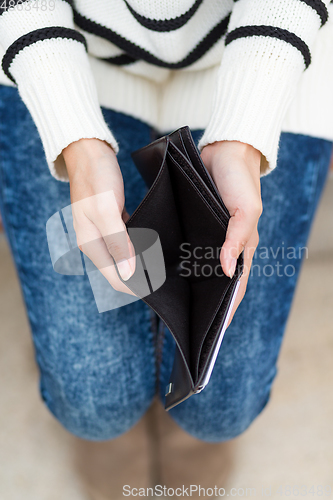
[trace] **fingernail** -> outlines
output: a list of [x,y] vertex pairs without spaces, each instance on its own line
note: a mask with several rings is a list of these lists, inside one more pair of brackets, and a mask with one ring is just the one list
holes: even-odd
[[126,281],[131,277],[133,273],[129,262],[127,259],[122,259],[116,263],[120,275],[123,280]]
[[237,261],[237,259],[236,258],[232,258],[230,262],[229,271],[229,277],[232,278],[235,272]]

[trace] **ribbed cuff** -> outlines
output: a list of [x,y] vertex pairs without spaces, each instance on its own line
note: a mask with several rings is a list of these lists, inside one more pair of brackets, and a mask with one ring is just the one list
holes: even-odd
[[279,139],[283,120],[287,109],[294,95],[298,80],[304,69],[303,59],[295,48],[278,39],[265,39],[264,44],[261,37],[254,37],[245,41],[241,39],[233,41],[225,50],[220,68],[217,77],[211,117],[207,127],[198,144],[200,151],[206,145],[217,141],[228,140],[240,141],[251,145],[262,153],[261,174],[266,176],[276,165]]
[[52,175],[57,179],[64,181],[68,180],[67,172],[62,153],[63,149],[71,143],[82,138],[95,138],[106,141],[117,153],[119,149],[117,142],[104,120],[98,100],[97,93],[84,45],[78,41],[60,38],[39,41],[26,47],[17,54],[11,63],[10,71],[17,83],[19,92],[23,100],[30,112],[39,132],[45,152],[47,162]]

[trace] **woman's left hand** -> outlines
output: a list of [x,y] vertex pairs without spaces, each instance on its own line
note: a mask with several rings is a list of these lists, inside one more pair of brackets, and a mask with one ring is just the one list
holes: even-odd
[[231,216],[228,227],[225,241],[221,249],[220,258],[222,268],[224,273],[231,277],[234,273],[238,256],[244,249],[244,272],[240,280],[240,286],[228,325],[229,325],[237,308],[244,296],[254,253],[259,241],[257,226],[262,210],[262,205],[260,187],[260,167],[261,153],[250,145],[237,141],[219,141],[208,145],[202,149],[201,156],[206,167],[212,177]]

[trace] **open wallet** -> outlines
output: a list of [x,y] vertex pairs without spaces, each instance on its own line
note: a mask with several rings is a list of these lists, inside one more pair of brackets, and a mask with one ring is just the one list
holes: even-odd
[[203,389],[209,381],[230,315],[243,270],[243,253],[238,257],[235,274],[231,279],[223,273],[219,258],[220,250],[225,240],[228,223],[230,216],[212,179],[203,163],[188,126],[185,126],[132,153],[133,160],[149,189],[145,197],[126,223],[137,257],[154,245],[154,237],[135,238],[135,228],[146,228],[152,231],[146,234],[158,235],[163,255],[163,266],[152,258],[150,263],[146,262],[145,277],[149,278],[146,269],[156,269],[152,274],[158,280],[165,273],[161,286],[155,287],[151,276],[149,285],[150,293],[142,293],[142,280],[136,271],[124,284],[153,309],[169,329],[176,343],[174,362],[166,392],[165,409],[170,409]]

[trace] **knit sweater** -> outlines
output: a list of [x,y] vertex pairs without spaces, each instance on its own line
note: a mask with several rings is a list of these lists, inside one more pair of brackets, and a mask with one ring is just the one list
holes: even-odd
[[262,176],[276,167],[280,131],[301,133],[333,140],[333,27],[332,2],[327,0],[59,0],[0,0],[0,43],[2,63],[0,84],[16,86],[38,129],[51,173],[59,180],[68,180],[62,150],[71,142],[84,138],[96,138],[107,141],[118,153],[117,130],[110,130],[103,119],[101,105],[129,114],[155,127],[163,133],[185,125],[205,130],[198,144],[200,150],[207,144],[223,140],[237,140],[251,145],[262,153],[261,170]]

